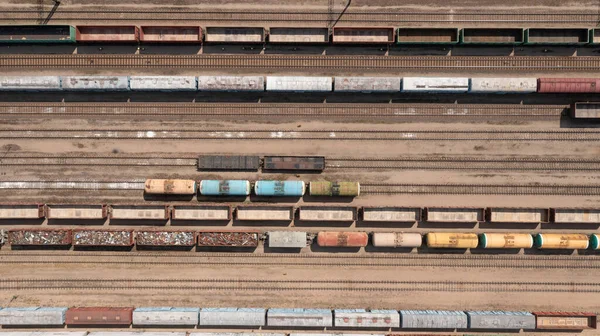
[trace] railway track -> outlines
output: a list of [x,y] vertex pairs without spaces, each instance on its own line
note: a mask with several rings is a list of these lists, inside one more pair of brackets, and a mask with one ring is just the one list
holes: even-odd
[[540,118],[547,117],[551,118],[559,117],[566,112],[569,107],[565,105],[526,105],[504,104],[340,104],[336,103],[318,104],[307,104],[265,103],[254,104],[218,103],[64,103],[14,103],[0,103],[0,116],[65,116],[69,117],[84,116],[95,116],[99,117],[110,116],[229,116],[237,117],[242,116],[266,116],[270,118],[308,116],[312,118],[319,117],[351,117],[355,116],[404,118],[409,117],[446,117],[453,118],[476,117],[508,117],[517,119]]
[[203,130],[189,129],[148,129],[144,130],[124,129],[100,129],[96,130],[58,129],[38,129],[14,130],[0,129],[0,139],[120,139],[143,140],[290,140],[366,141],[509,141],[600,141],[600,132],[593,130],[560,130],[508,131],[493,129],[481,131],[443,130],[401,130],[395,131],[375,130],[271,130],[241,129],[237,130],[223,129]]
[[[486,184],[365,184],[361,183],[361,195],[421,194],[469,195],[550,195],[573,196],[600,196],[600,185],[564,185],[548,184],[514,185],[506,184],[502,185]],[[110,182],[88,181],[0,181],[0,190],[79,190],[88,192],[97,191],[132,191],[138,193],[144,190],[144,180],[135,181],[120,181]]]
[[[492,159],[477,157],[429,156],[425,157],[415,156],[404,156],[406,157],[386,158],[327,158],[325,167],[326,171],[332,170],[355,169],[392,169],[401,170],[405,169],[426,170],[498,170],[533,171],[600,171],[600,160],[566,159],[519,157],[511,157]],[[152,157],[147,155],[107,156],[86,155],[82,152],[82,155],[72,156],[30,155],[25,156],[8,154],[0,158],[0,166],[47,167],[51,166],[64,167],[97,166],[134,167],[197,167],[197,156]]]
[[[61,6],[52,15],[52,22],[71,21],[120,21],[141,20],[145,22],[160,21],[196,21],[249,22],[253,23],[262,22],[310,23],[324,27],[331,22],[332,15],[340,23],[354,23],[368,26],[423,23],[437,24],[442,23],[454,24],[469,23],[488,23],[492,24],[523,23],[531,24],[535,23],[570,24],[576,24],[594,27],[599,19],[599,15],[591,11],[573,11],[557,13],[539,12],[511,11],[497,12],[434,12],[400,11],[391,9],[387,11],[366,11],[352,10],[329,12],[325,10],[307,11],[283,11],[279,10],[267,11],[254,10],[240,11],[199,11],[191,8],[155,10],[144,11],[128,7],[114,10],[77,10]],[[41,16],[46,17],[51,14],[50,10],[33,10],[3,10],[0,14],[0,21],[28,20],[37,22]]]
[[433,70],[460,73],[464,75],[465,71],[478,72],[526,73],[555,72],[584,72],[589,75],[600,72],[600,58],[594,57],[498,56],[335,56],[311,55],[247,55],[243,54],[231,55],[133,55],[129,54],[111,55],[49,54],[45,55],[20,54],[8,55],[0,55],[0,69],[31,68],[68,69],[150,69],[157,68],[218,69],[229,70],[233,67],[237,70],[271,72],[275,69],[289,71],[304,71],[334,73],[338,71],[371,73],[384,71],[391,74],[405,73],[411,70]]
[[80,252],[24,253],[20,251],[0,252],[0,264],[32,264],[36,265],[61,264],[95,264],[118,265],[161,265],[165,266],[174,265],[194,265],[198,266],[221,265],[237,267],[252,266],[289,266],[332,267],[437,267],[460,268],[509,268],[532,269],[600,269],[600,259],[596,256],[581,256],[541,255],[537,256],[527,255],[452,255],[404,254],[400,256],[396,254],[373,254],[367,255],[345,254],[332,255],[316,254],[282,254],[270,253],[266,254],[244,253],[205,253],[199,252],[187,253],[163,254],[140,252],[133,252],[125,254],[88,252]]
[[11,290],[43,291],[62,290],[122,290],[201,291],[322,291],[349,292],[386,292],[409,291],[462,292],[497,292],[576,293],[600,293],[600,282],[570,282],[514,281],[510,282],[500,281],[372,281],[350,280],[278,280],[256,279],[112,279],[85,279],[0,279],[0,291]]

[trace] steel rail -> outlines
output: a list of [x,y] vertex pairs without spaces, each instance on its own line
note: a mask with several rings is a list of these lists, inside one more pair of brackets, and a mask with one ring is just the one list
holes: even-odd
[[342,259],[318,254],[288,256],[284,255],[270,256],[270,254],[229,254],[225,256],[218,253],[198,256],[199,252],[181,253],[173,254],[169,256],[161,255],[149,255],[142,252],[133,252],[125,254],[115,255],[73,251],[59,254],[54,253],[42,254],[23,254],[16,252],[0,255],[0,264],[12,265],[19,264],[47,265],[52,264],[72,264],[135,265],[139,266],[150,265],[229,265],[238,267],[245,266],[285,266],[340,267],[436,267],[459,268],[509,268],[532,269],[600,269],[600,259],[596,256],[554,256],[558,258],[547,258],[550,256],[526,256],[495,258],[489,258],[497,255],[462,255],[390,254],[382,255],[377,253],[366,256],[358,257],[352,254],[344,254]]
[[600,283],[594,282],[575,282],[509,281],[407,281],[392,280],[388,281],[348,280],[293,280],[239,279],[124,279],[0,279],[0,290],[153,290],[184,291],[193,290],[209,291],[232,290],[273,291],[328,291],[351,292],[410,291],[467,292],[533,292],[600,293]]
[[[118,21],[135,20],[142,20],[146,22],[171,20],[180,21],[198,20],[205,21],[241,22],[248,21],[253,23],[260,22],[291,22],[298,23],[303,22],[317,24],[325,28],[330,21],[332,13],[339,23],[367,23],[371,26],[407,23],[438,23],[442,22],[451,24],[462,23],[494,23],[498,24],[515,23],[528,23],[581,24],[593,27],[598,23],[598,14],[587,11],[563,11],[554,13],[542,12],[511,11],[487,12],[445,12],[403,11],[391,9],[387,11],[368,11],[348,10],[343,12],[337,11],[330,13],[324,10],[306,11],[284,11],[280,10],[264,11],[250,9],[246,11],[200,11],[189,8],[175,10],[171,7],[164,10],[150,10],[144,11],[132,8],[125,8],[116,10],[98,9],[66,9],[61,7],[52,14],[52,21],[81,20],[103,21],[110,20]],[[52,12],[48,10],[41,11],[33,10],[5,10],[0,13],[0,20],[39,20],[40,15],[47,16]]]
[[65,103],[0,103],[0,115],[11,116],[30,116],[34,115],[57,116],[171,116],[252,116],[285,117],[308,116],[313,118],[327,116],[343,117],[358,116],[381,117],[447,117],[451,118],[476,117],[506,117],[522,119],[537,117],[559,117],[570,107],[566,105],[527,105],[505,104],[352,104],[337,103],[315,104],[263,103],[252,104],[224,103]]
[[509,131],[493,129],[483,131],[461,130],[396,130],[392,131],[382,130],[338,130],[334,129],[326,130],[291,130],[241,129],[237,130],[225,129],[198,130],[194,129],[136,129],[99,129],[95,130],[63,129],[31,129],[26,130],[8,129],[0,129],[0,139],[121,139],[144,140],[178,140],[182,139],[197,140],[322,140],[334,141],[359,140],[384,141],[529,141],[600,141],[600,132],[593,130],[569,130]]
[[114,69],[190,68],[217,69],[255,70],[268,71],[275,69],[328,72],[347,71],[374,72],[385,71],[391,74],[403,73],[410,70],[433,70],[462,73],[466,71],[478,71],[491,72],[495,71],[525,73],[582,71],[587,75],[600,72],[600,57],[497,56],[335,56],[313,55],[247,55],[243,54],[233,55],[166,55],[130,54],[124,55],[50,54],[45,55],[37,54],[0,54],[0,68],[24,68],[79,69],[101,68]]

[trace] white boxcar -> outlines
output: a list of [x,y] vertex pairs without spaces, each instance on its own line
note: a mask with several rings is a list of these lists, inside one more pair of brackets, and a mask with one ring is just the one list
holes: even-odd
[[337,92],[399,92],[401,88],[401,77],[334,77],[334,91]]
[[307,246],[307,232],[278,231],[269,231],[268,234],[268,243],[269,247],[274,248],[303,248]]
[[267,326],[288,327],[333,327],[333,318],[331,310],[326,309],[269,309],[267,313]]
[[470,92],[477,93],[532,93],[537,92],[537,78],[471,78],[471,85]]
[[266,309],[258,308],[202,308],[200,312],[199,326],[265,326],[265,321]]
[[434,92],[463,93],[469,91],[469,78],[457,77],[404,77],[402,83],[402,92]]
[[286,334],[284,333],[272,333],[252,332],[247,333],[241,332],[207,332],[197,333],[193,332],[188,335],[191,336],[286,336]]
[[144,308],[135,308],[132,315],[133,317],[133,325],[146,326],[154,325],[155,326],[168,326],[172,325],[187,326],[193,326],[198,324],[199,308],[185,308],[163,307],[148,307]]
[[192,76],[130,76],[130,90],[151,91],[197,91],[197,86],[196,77]]
[[13,325],[29,325],[52,326],[60,326],[64,325],[66,312],[69,309],[65,307],[31,307],[29,308],[5,308],[0,310],[0,325],[6,326]]
[[301,92],[332,92],[332,77],[319,77],[297,76],[267,76],[266,81],[266,91]]
[[88,332],[86,331],[21,331],[17,332],[0,332],[0,336],[86,336]]
[[260,91],[261,92],[265,90],[265,82],[263,76],[197,76],[198,84],[198,90],[201,91]]
[[340,309],[338,310],[334,310],[334,326],[337,327],[362,328],[400,328],[400,316],[397,310],[373,310],[369,312],[363,309]]
[[65,90],[74,90],[83,91],[87,90],[94,91],[129,91],[129,76],[66,76],[61,78],[62,84],[62,88]]
[[0,90],[25,90],[42,91],[61,90],[61,80],[59,76],[0,76]]

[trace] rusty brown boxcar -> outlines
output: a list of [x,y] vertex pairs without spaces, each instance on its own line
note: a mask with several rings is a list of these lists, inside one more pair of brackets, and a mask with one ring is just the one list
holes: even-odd
[[118,325],[129,326],[132,322],[132,313],[134,308],[130,307],[76,307],[67,309],[66,318],[66,325]]
[[115,43],[131,43],[138,42],[139,38],[139,28],[136,26],[76,26],[76,38],[77,42],[88,42],[94,43],[98,42]]
[[320,156],[313,157],[303,156],[266,156],[264,159],[264,166],[263,166],[265,170],[294,170],[317,171],[323,171],[325,167],[325,158]]

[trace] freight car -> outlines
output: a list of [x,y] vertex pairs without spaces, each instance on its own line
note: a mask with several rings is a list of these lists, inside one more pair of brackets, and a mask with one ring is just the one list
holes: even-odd
[[146,194],[171,194],[192,195],[196,193],[196,181],[192,180],[172,179],[147,179],[145,183],[145,190],[144,190]]
[[309,187],[309,192],[311,196],[350,196],[354,197],[360,195],[360,182],[339,182],[319,181],[317,182],[310,182]]
[[[389,329],[424,330],[442,329],[477,330],[508,330],[543,331],[547,330],[578,331],[597,328],[596,314],[585,312],[537,312],[515,311],[456,311],[434,310],[402,310],[334,309],[286,308],[211,308],[183,307],[72,307],[22,307],[0,309],[0,323],[3,327],[36,328],[47,326],[74,328],[85,326],[95,328],[126,327],[131,325],[135,327],[160,326],[210,328],[232,328],[247,327],[279,329],[324,328]],[[132,336],[187,336],[186,332],[145,332],[141,331],[99,332],[39,332],[28,331],[16,332],[20,335],[51,336],[99,336],[109,334]],[[287,336],[287,334],[239,333],[224,332],[202,333],[192,333],[188,335],[221,336],[255,336],[274,335]],[[331,333],[314,335],[341,336],[349,336],[358,334]],[[375,336],[391,336],[395,334],[371,334]],[[1,332],[12,336],[15,332]],[[309,334],[292,334],[288,336]]]
[[279,196],[300,197],[304,195],[305,191],[305,181],[255,181],[254,191],[257,196]]
[[199,194],[207,196],[245,196],[250,195],[251,185],[249,181],[245,180],[201,180],[199,186]]
[[67,25],[0,25],[0,43],[13,44],[21,44],[25,43],[36,44],[41,43],[45,44],[50,43],[75,43],[76,39],[76,32],[75,27]]

